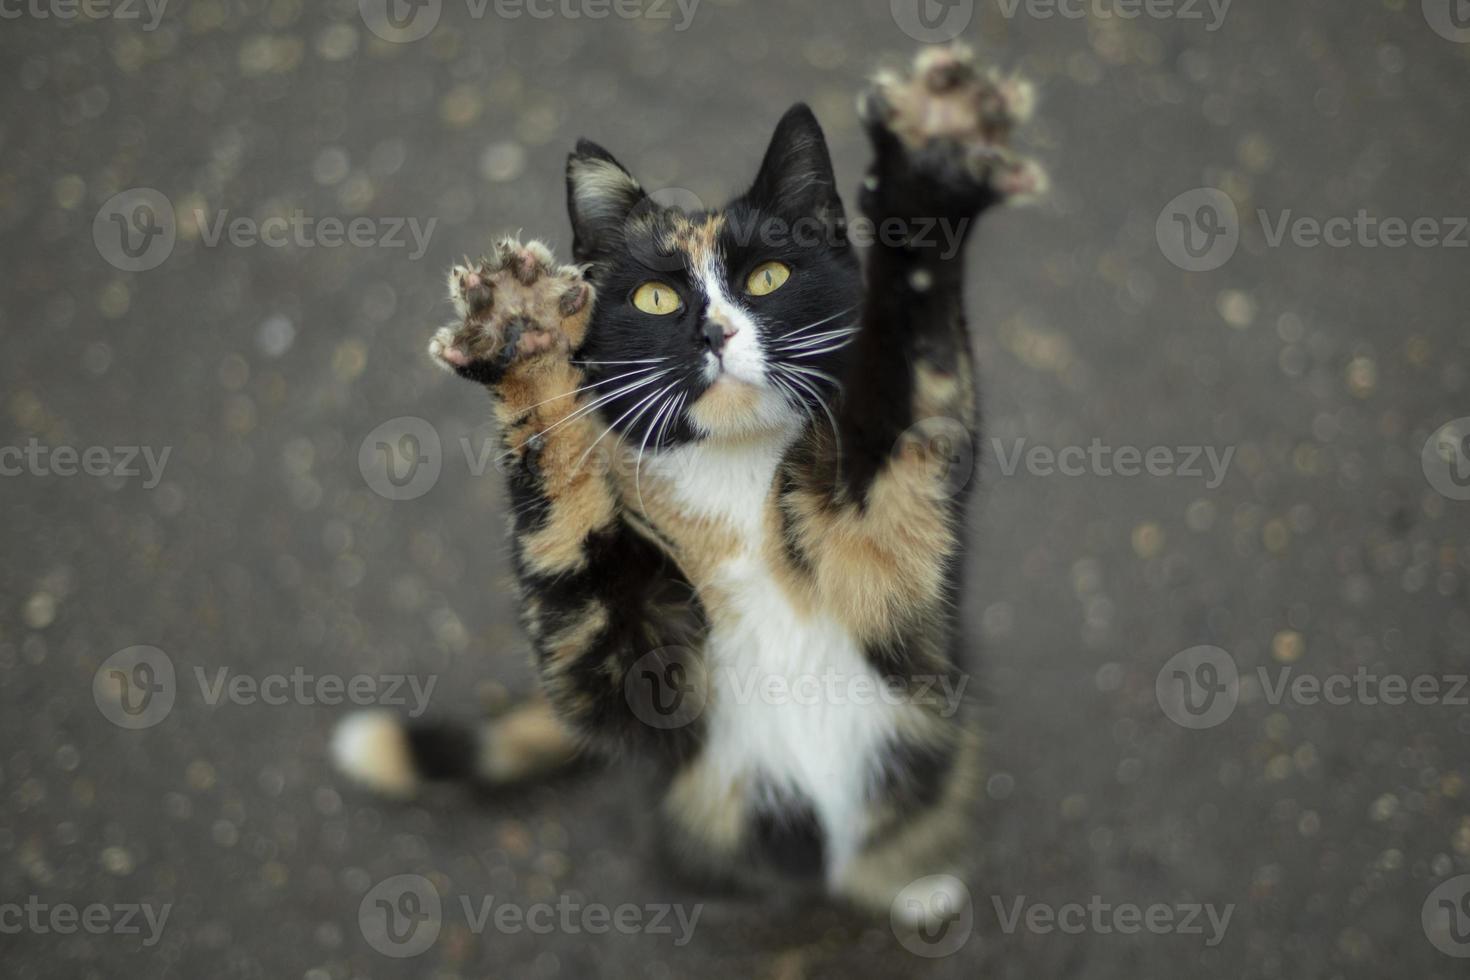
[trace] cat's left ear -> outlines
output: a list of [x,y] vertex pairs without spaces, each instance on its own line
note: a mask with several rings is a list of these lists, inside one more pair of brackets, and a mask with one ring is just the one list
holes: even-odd
[[646,195],[640,184],[606,149],[583,138],[568,159],[567,172],[568,211],[574,233],[573,254],[577,263],[593,262],[622,246],[624,226],[629,216]]
[[815,215],[828,222],[841,220],[844,214],[825,137],[819,123],[809,106],[800,102],[787,111],[778,124],[749,197],[754,203],[780,214],[800,217]]

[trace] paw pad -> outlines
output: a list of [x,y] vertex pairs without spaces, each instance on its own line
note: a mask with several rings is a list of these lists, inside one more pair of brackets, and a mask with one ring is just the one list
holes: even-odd
[[524,245],[510,238],[497,243],[489,257],[455,266],[449,273],[450,298],[463,322],[438,330],[430,345],[430,354],[441,366],[478,382],[491,383],[519,364],[533,362],[545,353],[568,352],[581,344],[594,293],[577,267],[558,266],[549,247],[534,241]]
[[927,157],[933,165],[953,164],[1003,198],[1023,198],[1041,195],[1048,181],[1038,164],[1020,157],[1009,147],[1012,132],[1033,114],[1035,102],[1034,88],[1022,78],[979,69],[968,46],[958,44],[923,50],[907,72],[880,72],[860,103],[860,111],[871,130],[894,135],[912,158]]

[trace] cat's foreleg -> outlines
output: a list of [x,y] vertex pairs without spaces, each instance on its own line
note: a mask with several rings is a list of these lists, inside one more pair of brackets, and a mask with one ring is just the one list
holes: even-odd
[[[867,259],[863,317],[848,356],[835,444],[828,453],[818,441],[783,497],[790,551],[807,568],[819,597],[871,641],[914,648],[898,640],[944,605],[958,548],[965,486],[970,473],[956,468],[974,461],[976,446],[975,381],[963,308],[964,244],[980,214],[996,204],[1039,193],[1045,180],[1038,167],[1016,157],[1008,147],[1010,133],[1030,110],[1030,90],[1023,82],[980,72],[964,47],[927,48],[907,74],[880,73],[860,105],[876,156],[862,189],[861,208],[874,233]],[[894,655],[898,665],[917,670],[934,658]]]
[[876,233],[867,260],[864,318],[855,340],[845,390],[863,395],[845,400],[842,413],[842,470],[846,488],[854,499],[865,500],[879,476],[903,464],[907,454],[923,456],[932,440],[923,423],[936,417],[974,429],[974,382],[963,306],[964,246],[978,218],[992,206],[1037,195],[1044,189],[1044,175],[1035,164],[1018,158],[1009,147],[1011,132],[1029,116],[1034,98],[1026,82],[978,70],[967,47],[926,48],[908,73],[881,72],[859,104],[875,153],[861,193],[861,209]]
[[663,726],[648,700],[660,694],[630,674],[656,672],[677,661],[682,682],[692,683],[696,662],[686,651],[696,640],[700,622],[686,582],[663,550],[628,521],[603,457],[592,455],[606,424],[595,408],[618,384],[589,383],[572,355],[582,344],[595,297],[593,288],[575,267],[557,267],[544,245],[501,242],[492,258],[451,271],[451,297],[465,322],[437,333],[429,352],[442,366],[491,390],[506,449],[500,461],[508,479],[515,564],[524,623],[531,637],[547,698],[575,736],[612,748],[654,743],[656,748],[676,752],[693,733],[680,726]]

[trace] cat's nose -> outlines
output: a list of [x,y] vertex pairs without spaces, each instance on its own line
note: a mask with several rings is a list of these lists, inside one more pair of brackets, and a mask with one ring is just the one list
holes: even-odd
[[711,351],[718,354],[724,347],[730,338],[734,336],[736,329],[720,322],[714,318],[706,318],[703,327],[703,339]]

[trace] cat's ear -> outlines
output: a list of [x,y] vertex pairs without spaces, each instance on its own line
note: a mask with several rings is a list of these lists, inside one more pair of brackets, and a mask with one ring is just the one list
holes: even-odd
[[581,139],[568,159],[567,170],[568,211],[574,233],[573,252],[576,263],[590,262],[618,247],[622,240],[625,222],[633,210],[647,196],[638,182],[607,150],[589,140]]
[[756,204],[780,214],[795,216],[815,215],[829,222],[843,218],[843,207],[837,191],[834,172],[824,134],[812,110],[805,103],[799,103],[786,112],[778,124],[749,197]]

